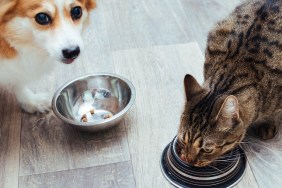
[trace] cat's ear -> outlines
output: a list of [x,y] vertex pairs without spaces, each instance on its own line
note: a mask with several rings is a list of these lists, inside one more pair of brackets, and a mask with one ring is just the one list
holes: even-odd
[[216,118],[217,120],[221,115],[221,117],[229,119],[239,119],[239,106],[238,101],[236,97],[232,95],[229,95],[224,101],[222,105]]
[[202,88],[193,76],[189,74],[187,74],[184,79],[184,85],[185,89],[186,97],[188,101],[192,99],[191,98],[202,90]]
[[226,98],[221,106],[221,107],[217,116],[216,117],[217,123],[216,130],[219,131],[223,132],[227,132],[235,128],[238,123],[240,123],[239,116],[239,106],[238,101],[235,96],[231,95]]

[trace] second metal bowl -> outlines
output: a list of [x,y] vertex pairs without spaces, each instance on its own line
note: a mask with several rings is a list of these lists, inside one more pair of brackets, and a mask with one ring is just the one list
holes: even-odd
[[237,147],[233,150],[220,157],[220,160],[221,161],[206,167],[195,167],[188,164],[180,159],[176,150],[177,140],[176,136],[171,143],[165,148],[162,154],[160,162],[162,171],[166,179],[174,185],[179,188],[187,188],[194,187],[196,188],[201,187],[224,188],[231,187],[238,183],[241,179],[244,173],[246,166],[246,157],[243,151],[240,147]]
[[119,123],[135,101],[135,89],[130,81],[120,76],[112,74],[89,74],[91,75],[86,75],[73,80],[60,87],[55,94],[52,101],[52,107],[55,114],[63,121],[85,131],[98,131],[107,129]]

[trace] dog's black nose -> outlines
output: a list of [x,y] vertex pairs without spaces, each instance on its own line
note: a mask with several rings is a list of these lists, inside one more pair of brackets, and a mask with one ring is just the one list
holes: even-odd
[[65,59],[73,59],[77,57],[78,57],[78,56],[80,52],[80,48],[78,47],[79,46],[70,48],[66,49],[63,49],[62,52]]

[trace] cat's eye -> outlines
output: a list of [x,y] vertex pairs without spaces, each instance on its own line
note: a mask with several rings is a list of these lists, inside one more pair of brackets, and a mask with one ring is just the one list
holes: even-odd
[[213,151],[213,149],[211,148],[205,148],[203,149],[205,153],[212,153]]
[[222,143],[218,145],[218,147],[222,147],[225,146],[226,142],[225,141],[223,142]]
[[81,18],[82,14],[82,8],[78,6],[77,6],[71,9],[71,16],[73,20],[77,20],[77,19]]
[[38,24],[42,25],[46,25],[50,24],[52,20],[51,19],[49,15],[45,13],[39,13],[35,16],[35,20]]

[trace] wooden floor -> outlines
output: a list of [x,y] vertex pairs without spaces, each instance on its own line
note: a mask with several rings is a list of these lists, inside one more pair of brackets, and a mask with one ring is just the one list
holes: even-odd
[[[137,95],[135,104],[119,126],[101,133],[83,133],[58,120],[52,113],[45,115],[34,115],[21,112],[13,96],[1,88],[0,96],[0,188],[7,188],[58,188],[62,187],[73,188],[106,188],[110,187],[129,188],[169,188],[173,186],[166,181],[160,170],[159,161],[162,150],[172,139],[176,135],[180,117],[184,102],[184,94],[182,80],[186,73],[192,73],[199,81],[203,81],[202,72],[207,33],[215,23],[226,16],[241,0],[98,0],[98,7],[91,15],[91,22],[84,36],[85,40],[85,51],[78,61],[71,65],[64,65],[60,64],[53,74],[44,78],[45,85],[38,83],[33,89],[37,91],[44,91],[53,94],[57,87],[69,80],[86,73],[101,72],[109,72],[119,74],[131,80],[135,87]],[[281,178],[273,177],[270,172],[263,171],[256,165],[262,157],[256,158],[250,154],[247,170],[242,180],[236,187],[248,188],[265,187],[281,187]],[[269,181],[262,181],[260,177],[269,178]],[[276,173],[282,173],[279,167]]]

